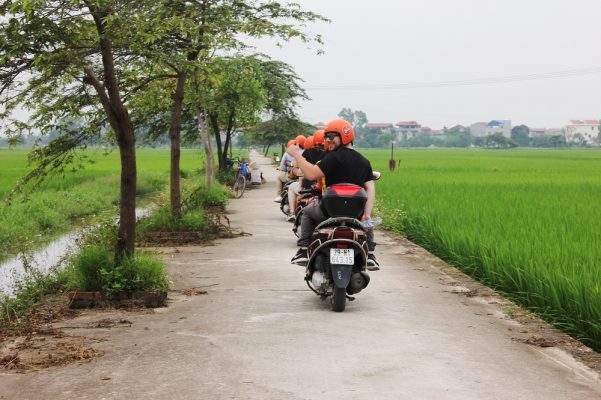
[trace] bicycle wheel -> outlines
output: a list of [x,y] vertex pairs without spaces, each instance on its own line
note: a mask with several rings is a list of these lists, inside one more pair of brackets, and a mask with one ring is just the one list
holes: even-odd
[[236,198],[241,198],[244,192],[246,184],[246,181],[244,177],[240,175],[239,174],[235,181],[233,186],[234,196]]

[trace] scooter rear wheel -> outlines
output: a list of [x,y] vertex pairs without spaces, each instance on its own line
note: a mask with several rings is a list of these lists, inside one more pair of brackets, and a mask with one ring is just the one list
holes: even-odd
[[341,312],[345,310],[346,302],[346,290],[345,288],[341,288],[335,287],[332,299],[332,310],[335,312]]

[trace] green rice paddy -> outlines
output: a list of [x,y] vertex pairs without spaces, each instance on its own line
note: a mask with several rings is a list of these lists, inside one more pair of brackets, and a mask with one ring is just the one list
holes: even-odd
[[[86,154],[93,163],[84,163],[84,169],[50,177],[25,200],[19,196],[10,205],[6,201],[7,196],[15,185],[30,169],[27,163],[28,149],[0,149],[0,200],[0,260],[25,250],[41,245],[57,235],[68,231],[83,218],[88,218],[92,215],[109,211],[116,215],[119,202],[119,175],[120,167],[118,150],[107,154],[100,150],[87,150]],[[168,149],[137,149],[138,191],[139,196],[161,190],[169,181],[170,158]],[[181,167],[184,174],[200,169],[203,165],[200,150],[182,150]]]
[[384,173],[377,185],[377,204],[383,217],[385,226],[401,233],[445,260],[532,310],[597,350],[601,350],[601,150],[536,150],[422,149],[397,151],[394,158],[401,161],[396,172],[388,172],[389,151],[363,151],[372,162],[373,168]]

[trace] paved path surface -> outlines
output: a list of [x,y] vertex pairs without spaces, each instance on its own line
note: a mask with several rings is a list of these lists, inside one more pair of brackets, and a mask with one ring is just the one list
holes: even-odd
[[131,315],[132,327],[113,327],[107,334],[110,339],[97,345],[106,354],[85,364],[67,366],[29,374],[0,377],[0,398],[15,399],[401,399],[601,399],[601,387],[597,376],[562,351],[531,346],[513,340],[519,326],[504,315],[494,301],[480,296],[468,297],[452,292],[457,290],[447,276],[431,265],[440,261],[416,250],[410,244],[377,232],[378,254],[383,269],[372,273],[372,282],[343,313],[334,313],[304,285],[302,268],[288,263],[295,250],[295,240],[277,205],[273,202],[275,173],[265,159],[259,159],[269,183],[261,188],[247,192],[242,199],[231,201],[231,224],[252,235],[221,241],[210,247],[182,247],[165,255],[176,290],[203,286],[208,295],[189,297],[173,293],[170,306],[150,315]]

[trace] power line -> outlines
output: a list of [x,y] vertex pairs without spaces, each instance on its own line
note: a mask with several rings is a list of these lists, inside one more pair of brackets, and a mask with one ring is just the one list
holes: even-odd
[[433,82],[404,83],[392,84],[374,84],[352,85],[319,85],[306,87],[309,90],[389,90],[400,89],[398,90],[425,88],[438,88],[462,86],[469,86],[506,83],[511,82],[529,81],[577,76],[597,74],[601,72],[601,67],[590,67],[592,68],[575,69],[544,73],[513,75],[497,77]]

